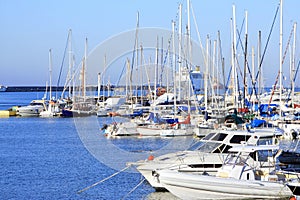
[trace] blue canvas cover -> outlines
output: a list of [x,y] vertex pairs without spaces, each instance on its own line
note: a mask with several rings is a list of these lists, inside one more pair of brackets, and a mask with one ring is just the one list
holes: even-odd
[[251,126],[252,128],[257,127],[259,127],[266,123],[266,121],[261,119],[253,119],[251,122]]

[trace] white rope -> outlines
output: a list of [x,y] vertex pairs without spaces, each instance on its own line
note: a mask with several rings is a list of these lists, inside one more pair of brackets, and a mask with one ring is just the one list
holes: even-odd
[[126,198],[134,191],[145,181],[144,177],[132,190],[125,195],[122,199],[123,200]]
[[130,165],[117,172],[113,174],[108,177],[101,180],[83,189],[78,191],[77,193],[79,194],[99,184],[109,179],[122,172],[126,170],[130,167],[132,166]]

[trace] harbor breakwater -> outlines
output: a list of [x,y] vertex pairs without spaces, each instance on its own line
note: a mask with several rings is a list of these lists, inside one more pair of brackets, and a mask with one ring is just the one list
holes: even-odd
[[[48,90],[50,89],[48,88],[47,90],[47,87],[43,86],[8,86],[6,90],[6,92],[42,92]],[[60,86],[62,87],[52,87],[52,90],[55,91],[63,91],[64,87]]]
[[[49,91],[49,86],[48,88],[45,86],[8,86],[5,92],[43,92],[47,90]],[[64,89],[64,87],[62,86],[52,86],[52,91],[63,91]],[[86,89],[89,89],[96,90],[97,86],[91,86]],[[68,90],[69,89],[65,90],[68,91]]]

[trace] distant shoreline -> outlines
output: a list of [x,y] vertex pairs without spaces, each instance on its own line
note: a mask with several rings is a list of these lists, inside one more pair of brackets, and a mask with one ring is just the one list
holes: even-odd
[[[44,86],[8,86],[5,92],[45,92],[46,90],[46,87]],[[58,86],[60,87],[52,87],[52,91],[63,91],[64,87],[62,86]],[[47,89],[48,91],[49,89],[49,88]]]
[[[42,92],[49,91],[49,86],[48,88],[45,86],[7,86],[6,91],[3,92]],[[64,90],[64,86],[60,86],[56,87],[57,86],[52,86],[52,91],[62,91]],[[92,86],[90,86],[86,88],[89,89],[94,89],[98,87]],[[65,90],[68,91],[68,88]]]
[[[47,89],[49,92],[49,86],[48,88],[45,86],[7,86],[6,91],[3,92],[45,92]],[[52,87],[52,91],[63,91],[64,89],[64,87],[62,86],[57,86],[59,87],[53,86]],[[88,86],[87,89],[96,91],[97,90],[97,86]],[[268,91],[269,91],[273,88],[271,87],[266,87],[261,89]],[[101,90],[106,90],[108,89],[107,86],[101,86]],[[300,87],[298,86],[299,87],[295,87],[295,92],[300,92]],[[117,86],[111,86],[111,89],[115,88]],[[118,86],[121,88],[125,88],[125,86]],[[68,89],[65,90],[68,91]],[[250,89],[249,90],[250,92]]]

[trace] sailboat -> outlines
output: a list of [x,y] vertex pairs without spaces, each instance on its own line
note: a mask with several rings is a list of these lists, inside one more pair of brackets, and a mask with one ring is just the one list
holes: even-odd
[[192,136],[194,134],[193,129],[192,125],[191,127],[190,114],[188,114],[188,115],[184,121],[172,124],[166,129],[163,129],[160,134],[160,136],[170,137],[181,136]]
[[80,74],[81,84],[81,94],[82,95],[78,96],[73,95],[73,103],[72,107],[67,109],[67,108],[62,110],[62,116],[65,117],[81,117],[85,116],[96,115],[96,110],[95,105],[92,105],[92,102],[89,102],[90,99],[87,98],[86,93],[86,74],[87,54],[87,39],[86,37],[85,46],[85,54],[82,63],[82,69]]
[[59,110],[58,104],[57,101],[53,100],[52,97],[52,52],[50,48],[49,50],[49,72],[50,76],[49,97],[49,102],[46,109],[38,114],[40,115],[38,116],[43,117],[51,117],[58,116],[60,111]]

